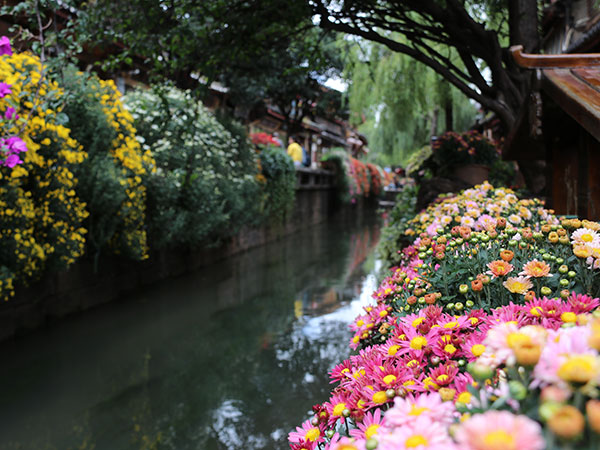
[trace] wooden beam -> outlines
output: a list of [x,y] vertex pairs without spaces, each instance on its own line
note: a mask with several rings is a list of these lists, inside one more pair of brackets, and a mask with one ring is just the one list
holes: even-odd
[[542,54],[529,54],[523,53],[523,45],[510,46],[510,51],[516,63],[523,68],[537,69],[550,68],[572,68],[596,66],[600,66],[600,53],[564,54],[540,55]]

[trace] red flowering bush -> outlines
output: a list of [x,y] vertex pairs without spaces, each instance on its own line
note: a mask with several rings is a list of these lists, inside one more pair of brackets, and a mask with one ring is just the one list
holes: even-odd
[[256,133],[250,133],[251,142],[255,145],[263,146],[267,146],[271,145],[273,146],[280,147],[281,143],[276,140],[273,136],[267,133],[263,132]]
[[382,193],[385,180],[382,170],[377,166],[371,163],[367,163],[366,165],[369,172],[370,178],[370,191],[374,196],[378,196]]
[[370,184],[367,166],[362,162],[355,158],[349,156],[350,164],[350,175],[353,181],[350,186],[351,194],[353,198],[360,196],[368,197],[370,193]]

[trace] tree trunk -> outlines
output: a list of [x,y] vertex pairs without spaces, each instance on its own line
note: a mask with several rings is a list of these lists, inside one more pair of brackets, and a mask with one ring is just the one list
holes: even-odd
[[448,82],[442,81],[439,85],[440,94],[440,98],[442,105],[444,109],[444,113],[445,131],[453,131],[453,107],[451,86]]
[[433,111],[431,117],[431,122],[430,135],[432,138],[437,135],[438,121],[439,113],[439,109],[437,106]]
[[511,45],[523,45],[525,53],[539,52],[539,47],[540,43],[538,25],[538,9],[537,0],[509,0],[508,9],[509,7],[509,36]]
[[453,129],[453,106],[451,97],[446,98],[445,109],[445,131],[452,131]]

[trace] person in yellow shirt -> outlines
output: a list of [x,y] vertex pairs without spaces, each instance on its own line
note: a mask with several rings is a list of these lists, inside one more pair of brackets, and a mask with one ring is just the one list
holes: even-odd
[[288,142],[287,153],[293,160],[295,166],[300,166],[302,162],[303,157],[303,153],[302,148],[298,143],[294,141],[293,137],[289,137]]

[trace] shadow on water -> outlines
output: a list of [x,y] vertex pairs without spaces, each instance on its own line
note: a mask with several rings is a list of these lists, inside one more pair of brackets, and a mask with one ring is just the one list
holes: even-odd
[[164,281],[125,300],[50,325],[40,331],[0,345],[0,449],[286,449],[287,433],[303,420],[313,401],[324,401],[329,391],[327,371],[348,354],[348,325],[375,288],[373,249],[379,237],[379,225],[375,221],[351,225],[335,220],[214,265],[191,276]]

